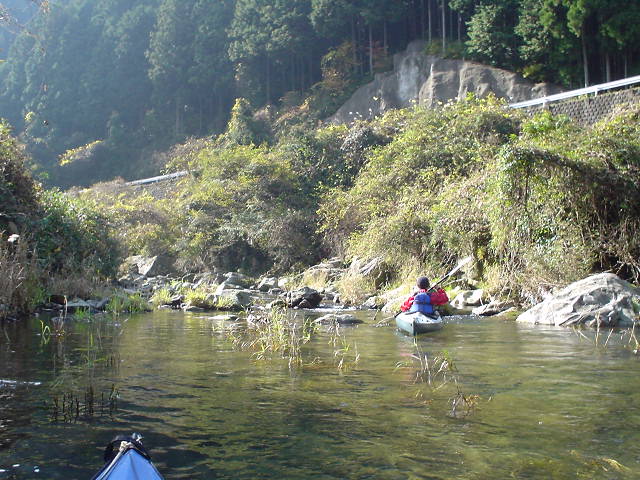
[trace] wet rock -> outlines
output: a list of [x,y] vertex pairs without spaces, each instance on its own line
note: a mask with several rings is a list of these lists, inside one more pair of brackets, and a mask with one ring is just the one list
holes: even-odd
[[79,310],[91,310],[92,305],[88,302],[81,299],[74,299],[71,301],[66,303],[66,308],[67,312],[71,313],[75,312]]
[[623,280],[613,273],[601,273],[573,283],[522,314],[516,320],[520,322],[560,326],[568,326],[580,324],[589,326],[630,327],[639,322],[640,296],[640,289]]
[[173,308],[180,308],[186,298],[185,295],[176,295],[172,297],[167,305]]
[[346,325],[363,323],[363,321],[358,319],[354,316],[350,314],[341,314],[343,315],[335,314],[328,314],[318,318],[313,322],[323,324],[337,324]]
[[266,308],[268,309],[279,308],[286,308],[287,304],[285,300],[281,298],[279,298],[268,304],[267,304]]
[[184,304],[181,309],[185,312],[191,312],[196,313],[203,312],[206,310],[205,309],[194,305],[188,304]]
[[487,304],[474,308],[472,311],[473,314],[481,316],[491,316],[506,312],[515,308],[515,303],[508,301],[498,301],[494,300]]
[[214,272],[205,272],[194,275],[192,283],[193,283],[193,288],[195,289],[205,285],[218,285],[225,281],[226,277],[224,275]]
[[217,321],[229,321],[234,322],[232,321],[236,321],[240,318],[237,315],[229,314],[225,315],[218,315],[210,317],[206,317],[210,320]]
[[384,307],[385,303],[384,299],[382,297],[376,296],[371,296],[362,304],[363,308],[372,309],[379,309],[383,307]]
[[222,295],[224,291],[235,290],[243,290],[244,288],[242,286],[225,281],[219,285],[216,290],[215,294],[218,295]]

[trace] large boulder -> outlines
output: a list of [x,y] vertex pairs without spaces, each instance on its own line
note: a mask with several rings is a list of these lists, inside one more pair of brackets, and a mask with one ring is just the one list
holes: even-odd
[[640,289],[621,279],[617,275],[609,273],[600,273],[569,285],[554,295],[520,315],[516,321],[528,323],[561,326],[568,326],[582,324],[589,326],[608,326],[631,327],[640,320],[638,312],[640,308]]
[[321,303],[323,296],[316,290],[309,287],[304,287],[294,291],[288,292],[286,293],[285,300],[287,304],[290,308],[306,308],[310,309],[317,308]]
[[250,306],[254,303],[254,299],[250,291],[242,290],[233,290],[225,290],[219,295],[218,300],[219,308],[229,310],[243,310]]
[[172,257],[165,255],[159,255],[151,257],[137,255],[128,257],[123,263],[120,268],[120,274],[125,276],[138,274],[148,277],[154,277],[160,275],[168,275],[175,272],[173,265],[174,261]]

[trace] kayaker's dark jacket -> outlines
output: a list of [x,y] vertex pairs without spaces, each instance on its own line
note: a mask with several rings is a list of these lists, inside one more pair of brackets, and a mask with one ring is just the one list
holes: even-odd
[[443,289],[438,289],[437,291],[429,293],[426,289],[421,289],[405,301],[401,307],[401,311],[406,312],[420,312],[426,314],[432,314],[434,311],[434,306],[443,305],[449,301],[447,294]]

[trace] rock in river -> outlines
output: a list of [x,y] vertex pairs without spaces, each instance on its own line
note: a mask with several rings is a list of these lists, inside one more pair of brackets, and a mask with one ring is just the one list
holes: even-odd
[[609,326],[629,327],[639,321],[638,312],[640,305],[640,289],[623,280],[613,273],[600,273],[571,284],[556,294],[525,312],[516,319],[520,322],[561,326],[567,326],[579,324]]

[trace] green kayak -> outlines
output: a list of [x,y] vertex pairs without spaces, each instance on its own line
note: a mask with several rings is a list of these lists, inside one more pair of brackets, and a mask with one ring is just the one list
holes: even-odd
[[431,315],[426,315],[419,312],[407,313],[409,312],[403,312],[395,317],[397,326],[400,330],[411,335],[415,335],[440,330],[443,326],[442,319],[438,311]]

